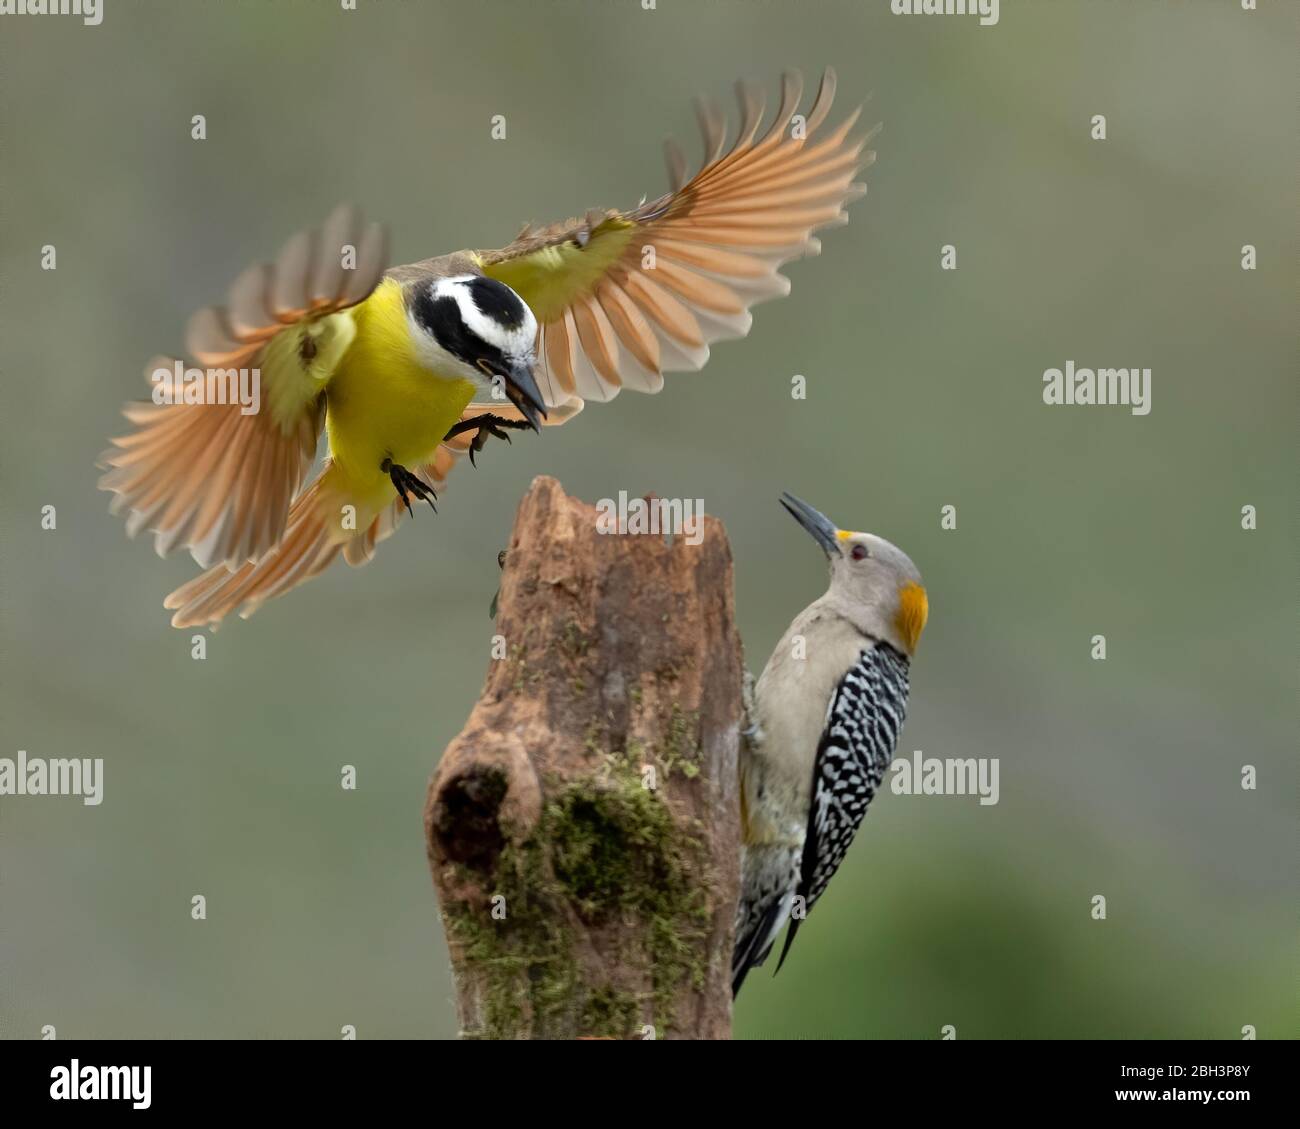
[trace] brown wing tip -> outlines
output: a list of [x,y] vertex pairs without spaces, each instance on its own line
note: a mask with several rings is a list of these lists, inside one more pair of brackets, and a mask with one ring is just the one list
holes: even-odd
[[670,192],[677,192],[686,184],[688,177],[687,164],[686,159],[679,145],[673,139],[669,138],[664,141],[665,164],[667,168]]
[[[726,151],[726,116],[710,98],[698,97],[693,101],[704,144],[704,156],[700,171],[721,159]],[[731,152],[750,146],[761,126],[764,113],[764,99],[761,89],[757,90],[743,79],[737,79],[734,87],[740,111],[740,122],[737,136],[731,147]],[[780,81],[781,97],[776,114],[762,138],[763,142],[771,142],[783,132],[797,111],[804,92],[803,75],[797,68],[787,68],[782,73]],[[809,135],[821,126],[831,109],[838,83],[837,73],[832,65],[823,69],[817,92],[806,119]],[[664,145],[671,194],[680,191],[690,180],[685,160],[679,147],[670,138]],[[850,117],[855,121],[861,107]]]
[[194,312],[189,318],[184,334],[184,339],[187,353],[199,361],[216,361],[239,352],[245,347],[235,335],[229,323],[225,308],[218,306],[208,306]]
[[725,147],[726,125],[725,115],[712,99],[700,97],[695,100],[695,110],[702,137],[704,152],[704,165],[710,164],[721,155]]

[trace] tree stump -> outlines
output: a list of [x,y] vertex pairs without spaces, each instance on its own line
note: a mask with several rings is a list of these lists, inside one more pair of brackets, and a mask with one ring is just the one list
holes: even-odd
[[427,847],[453,966],[462,1035],[483,1038],[726,1038],[731,1032],[730,968],[739,855],[737,759],[742,710],[742,653],[734,623],[731,554],[721,522],[705,517],[703,538],[598,533],[596,509],[568,496],[554,478],[538,477],[520,504],[504,566],[494,647],[484,689],[465,726],[445,751],[428,791],[425,813]]

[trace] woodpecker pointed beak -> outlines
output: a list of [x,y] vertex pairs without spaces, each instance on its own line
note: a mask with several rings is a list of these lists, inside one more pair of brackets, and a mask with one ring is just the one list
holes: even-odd
[[818,511],[792,494],[784,492],[781,499],[782,504],[795,519],[822,547],[828,558],[839,555],[838,529],[831,521]]
[[486,358],[478,362],[479,368],[489,375],[502,380],[506,396],[523,415],[535,432],[540,429],[539,420],[547,416],[546,406],[535,380],[531,365],[512,360],[505,364]]

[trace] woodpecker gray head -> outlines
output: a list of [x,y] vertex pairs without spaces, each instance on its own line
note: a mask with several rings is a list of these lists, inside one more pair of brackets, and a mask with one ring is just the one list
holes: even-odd
[[535,430],[547,410],[533,375],[538,324],[531,310],[510,287],[494,279],[476,275],[461,275],[418,282],[407,296],[408,319],[417,354],[427,367],[441,375],[465,378],[474,382],[481,398],[498,398],[502,392],[522,413]]
[[900,548],[871,533],[841,530],[824,515],[788,492],[780,499],[787,510],[822,547],[830,563],[830,587],[824,599],[861,630],[887,642],[906,655],[913,656],[928,616],[928,601],[918,568]]

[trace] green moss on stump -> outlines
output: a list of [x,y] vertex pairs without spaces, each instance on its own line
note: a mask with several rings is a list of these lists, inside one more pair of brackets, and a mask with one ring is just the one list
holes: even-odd
[[[576,1034],[627,1037],[646,1022],[662,1033],[672,1029],[674,997],[683,986],[702,987],[705,971],[697,946],[709,927],[704,861],[698,840],[682,837],[661,797],[642,786],[639,776],[624,769],[601,779],[564,783],[545,804],[537,830],[523,844],[507,843],[483,887],[504,898],[504,917],[494,920],[491,908],[462,903],[444,907],[449,930],[484,983],[483,1029],[465,1034],[498,1039],[520,1033],[528,1013],[534,1037],[576,1030]],[[587,927],[599,947],[606,926],[623,941],[623,951],[608,955],[616,964],[649,971],[651,994],[641,998],[611,984],[591,985],[581,982],[573,955],[574,919]]]
[[684,712],[678,702],[673,702],[663,742],[663,761],[665,774],[669,775],[675,770],[681,771],[687,779],[693,779],[699,775],[703,753],[702,747],[693,737],[699,726],[699,712]]
[[589,992],[583,1005],[580,1020],[580,1030],[585,1036],[624,1039],[632,1037],[638,1031],[641,1002],[634,994],[621,991],[610,985],[606,985]]

